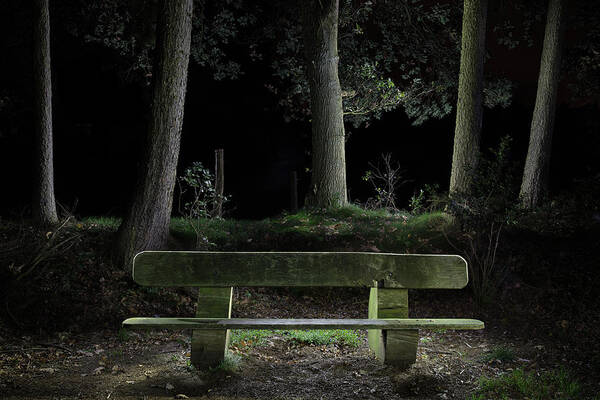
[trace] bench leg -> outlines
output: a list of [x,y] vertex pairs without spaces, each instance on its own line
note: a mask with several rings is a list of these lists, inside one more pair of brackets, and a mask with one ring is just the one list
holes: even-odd
[[[370,347],[378,359],[385,363],[403,368],[409,368],[416,360],[416,352],[419,339],[418,330],[368,330],[368,339]],[[368,317],[371,319],[382,318],[408,318],[408,289],[388,289],[375,287],[371,288],[369,304],[369,313]]]
[[[196,367],[202,369],[209,367],[215,367],[223,360],[229,343],[229,330],[193,330],[192,334],[191,349],[191,363]],[[210,287],[208,288],[199,288],[196,317],[201,318],[231,318],[231,311],[233,287]]]

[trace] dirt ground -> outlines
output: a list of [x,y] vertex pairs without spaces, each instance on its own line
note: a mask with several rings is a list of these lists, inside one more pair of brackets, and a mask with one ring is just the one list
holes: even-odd
[[[585,357],[567,345],[525,332],[516,335],[503,329],[498,321],[486,321],[486,329],[481,331],[422,331],[416,363],[410,369],[403,371],[382,364],[369,352],[365,332],[360,332],[360,346],[300,344],[277,334],[267,339],[263,345],[237,345],[230,350],[242,358],[236,370],[199,371],[189,366],[190,332],[160,331],[146,331],[119,333],[118,328],[75,334],[61,332],[51,337],[29,336],[14,337],[8,330],[0,331],[0,397],[4,399],[139,399],[184,398],[245,399],[465,399],[475,392],[480,376],[495,376],[520,368],[539,372],[565,366],[582,375],[578,377],[591,394],[597,372],[589,371],[594,365],[587,365]],[[345,297],[331,291],[320,295],[314,292],[302,293],[247,289],[238,289],[235,295],[234,315],[284,317],[365,317],[367,293],[357,292]],[[428,317],[445,316],[471,317],[469,304],[440,291],[432,304],[428,296],[414,296],[415,314],[429,313]],[[508,348],[516,355],[510,362],[486,361],[484,356],[497,347]]]

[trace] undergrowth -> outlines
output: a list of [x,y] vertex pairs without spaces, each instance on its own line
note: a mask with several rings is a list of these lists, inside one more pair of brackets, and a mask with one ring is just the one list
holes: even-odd
[[578,399],[581,388],[579,382],[575,379],[564,369],[553,371],[539,373],[533,372],[526,372],[521,369],[516,369],[510,373],[494,378],[482,377],[479,382],[479,386],[476,393],[471,396],[470,400],[504,399],[557,400],[565,400]]
[[[380,251],[384,252],[417,253],[438,252],[447,246],[443,233],[452,223],[450,218],[442,212],[432,212],[414,216],[407,212],[391,213],[385,210],[367,210],[355,205],[328,210],[301,210],[295,214],[287,214],[258,221],[215,219],[206,219],[199,221],[200,227],[207,239],[216,250],[264,250],[266,245],[271,250],[313,250]],[[173,218],[171,224],[171,234],[189,246],[194,243],[195,234],[181,218]]]

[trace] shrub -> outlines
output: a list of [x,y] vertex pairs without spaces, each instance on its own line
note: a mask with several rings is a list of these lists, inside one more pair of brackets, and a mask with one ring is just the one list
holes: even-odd
[[409,201],[409,209],[412,214],[420,214],[443,210],[448,203],[447,194],[441,193],[440,188],[438,184],[426,184],[413,195]]
[[490,301],[494,296],[505,275],[506,268],[498,266],[496,256],[500,244],[502,231],[508,225],[516,223],[518,188],[515,165],[510,161],[510,136],[502,138],[497,149],[490,149],[490,156],[481,158],[478,168],[471,171],[471,185],[467,193],[453,194],[449,200],[447,209],[456,219],[461,228],[460,244],[456,244],[449,240],[450,244],[467,258],[470,270],[472,288],[476,302],[480,304]]
[[219,199],[222,205],[229,200],[227,196],[221,196],[216,192],[214,183],[215,181],[213,174],[199,162],[195,162],[185,170],[182,176],[178,177],[179,198],[178,209],[186,221],[193,230],[196,236],[196,248],[202,248],[206,247],[210,244],[201,229],[203,219],[210,218],[213,214],[213,209]]
[[372,185],[376,193],[376,196],[367,200],[366,207],[372,209],[385,209],[391,212],[399,212],[396,202],[396,193],[399,188],[409,182],[404,177],[406,171],[401,168],[399,164],[393,161],[390,153],[381,155],[382,163],[377,164],[369,163],[371,169],[366,172],[362,179]]

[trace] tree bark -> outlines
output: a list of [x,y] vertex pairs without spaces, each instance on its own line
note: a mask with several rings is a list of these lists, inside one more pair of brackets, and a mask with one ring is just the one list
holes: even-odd
[[323,208],[344,206],[347,202],[345,152],[345,133],[344,128],[341,89],[338,74],[338,65],[339,61],[337,43],[339,0],[309,0],[302,4],[302,18],[306,72],[310,90],[312,127],[312,171],[311,184],[305,201],[308,206]]
[[549,172],[551,149],[560,72],[561,58],[565,19],[564,17],[566,0],[549,0],[544,40],[542,52],[536,99],[532,119],[529,144],[520,192],[521,205],[525,208],[532,208],[538,205],[547,188]]
[[34,148],[34,171],[32,205],[32,217],[35,224],[44,226],[58,224],[58,220],[54,190],[53,147],[51,69],[50,46],[50,31],[49,0],[33,0],[33,7],[33,64],[34,114],[35,143]]
[[116,262],[125,268],[131,268],[131,262],[136,253],[143,250],[164,248],[168,235],[183,119],[192,26],[192,14],[193,0],[161,0],[159,3],[157,29],[155,62],[153,70],[153,95],[146,149],[140,177],[134,191],[133,201],[118,231],[115,256]]
[[486,21],[487,15],[487,0],[464,0],[461,54],[457,110],[452,166],[450,182],[450,194],[467,193],[471,182],[472,172],[477,168],[482,122],[483,72],[484,68]]

